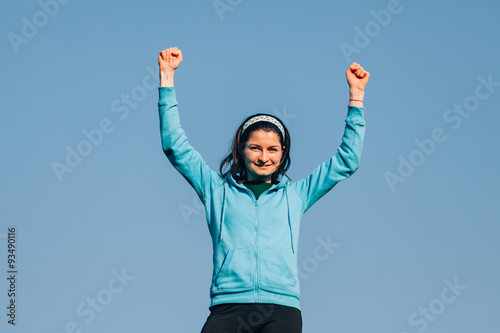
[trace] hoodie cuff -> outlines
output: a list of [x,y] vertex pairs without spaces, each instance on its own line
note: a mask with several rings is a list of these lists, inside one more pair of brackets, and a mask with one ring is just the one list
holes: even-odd
[[365,123],[364,115],[365,111],[365,107],[360,107],[348,105],[348,110],[347,114],[346,121],[358,123]]
[[163,106],[168,105],[177,104],[176,96],[175,91],[175,86],[173,87],[158,87],[159,93],[159,99],[158,106]]

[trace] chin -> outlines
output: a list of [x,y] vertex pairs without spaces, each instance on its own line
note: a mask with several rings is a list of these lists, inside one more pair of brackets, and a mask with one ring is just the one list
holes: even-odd
[[276,170],[274,169],[272,170],[254,170],[254,174],[259,176],[266,177],[271,176]]

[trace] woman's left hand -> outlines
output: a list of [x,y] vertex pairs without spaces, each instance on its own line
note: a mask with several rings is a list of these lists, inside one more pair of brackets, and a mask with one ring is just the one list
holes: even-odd
[[364,91],[366,85],[368,81],[370,75],[369,72],[365,71],[359,64],[353,62],[350,66],[346,73],[346,76],[350,89],[355,89],[359,90]]

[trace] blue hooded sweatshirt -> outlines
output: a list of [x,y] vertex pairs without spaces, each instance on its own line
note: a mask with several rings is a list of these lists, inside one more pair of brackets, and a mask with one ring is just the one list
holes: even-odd
[[301,217],[312,205],[338,183],[353,174],[359,166],[365,131],[364,108],[348,106],[345,129],[341,143],[333,157],[321,164],[307,177],[291,183],[286,176],[281,176],[276,184],[261,194],[257,201],[253,192],[242,184],[238,184],[230,173],[224,178],[208,166],[198,152],[189,144],[184,131],[181,127],[174,87],[159,87],[159,112],[162,148],[171,163],[191,185],[204,205],[207,222],[213,245],[213,272],[210,290],[211,306],[226,303],[270,303],[294,307],[300,309],[299,299],[300,293],[298,274],[297,255]]

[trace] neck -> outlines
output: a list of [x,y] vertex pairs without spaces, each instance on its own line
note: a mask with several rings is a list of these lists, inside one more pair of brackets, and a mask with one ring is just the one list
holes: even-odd
[[271,183],[271,180],[267,181],[255,180],[247,180],[243,182],[246,184],[251,184],[249,185],[255,184],[270,183]]
[[263,178],[257,177],[250,177],[246,176],[248,177],[242,182],[244,182],[248,184],[254,184],[269,183],[273,183],[272,176],[266,177],[261,177]]

